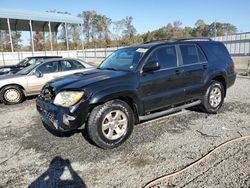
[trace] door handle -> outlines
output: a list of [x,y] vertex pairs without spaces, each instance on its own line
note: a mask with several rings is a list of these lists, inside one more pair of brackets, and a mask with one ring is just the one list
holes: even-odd
[[179,70],[177,70],[175,71],[176,75],[180,75],[181,71]]
[[207,69],[207,65],[203,65],[203,69],[207,70],[205,69]]

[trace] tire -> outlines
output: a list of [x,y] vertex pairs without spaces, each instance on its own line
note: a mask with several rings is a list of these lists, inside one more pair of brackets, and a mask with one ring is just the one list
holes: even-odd
[[200,110],[206,113],[213,114],[214,114],[218,113],[219,109],[220,109],[224,102],[225,95],[225,91],[224,87],[221,82],[216,81],[212,80],[208,88],[207,89],[206,93],[203,98],[202,103],[200,106],[198,106]]
[[120,100],[112,100],[96,107],[92,111],[89,116],[86,129],[87,129],[87,133],[90,139],[99,147],[105,149],[111,149],[117,147],[127,140],[130,136],[133,130],[134,122],[134,116],[132,110],[128,104]]
[[3,88],[0,92],[0,99],[4,104],[8,105],[12,105],[17,104],[23,102],[24,98],[24,94],[21,88],[18,86],[12,85],[14,86],[7,86]]

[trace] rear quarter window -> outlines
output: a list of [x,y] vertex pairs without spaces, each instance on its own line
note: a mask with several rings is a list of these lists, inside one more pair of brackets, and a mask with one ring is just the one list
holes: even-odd
[[228,51],[223,43],[215,42],[212,43],[204,44],[203,43],[202,48],[205,52],[207,56],[209,61],[231,61],[231,59],[230,55]]
[[204,53],[199,46],[197,46],[197,50],[200,63],[201,62],[207,62],[207,61],[206,57]]
[[226,48],[223,44],[219,43],[215,43],[217,44],[213,44],[211,49],[214,54],[219,57],[228,57],[229,55],[229,54]]

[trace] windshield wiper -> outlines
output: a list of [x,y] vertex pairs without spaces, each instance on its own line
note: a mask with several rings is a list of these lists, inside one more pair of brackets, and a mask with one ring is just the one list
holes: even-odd
[[[109,67],[108,68],[103,68],[103,69],[105,69],[105,70],[113,70],[113,71],[118,71],[118,69],[115,68]],[[102,68],[101,69],[102,69]]]

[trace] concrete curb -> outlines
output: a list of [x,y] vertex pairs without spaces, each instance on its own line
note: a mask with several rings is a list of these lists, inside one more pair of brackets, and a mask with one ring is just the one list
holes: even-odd
[[250,79],[250,76],[243,76],[237,75],[237,79],[238,78]]

